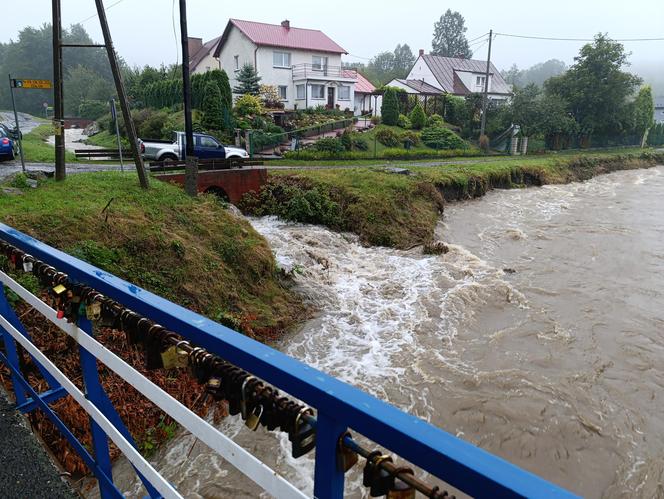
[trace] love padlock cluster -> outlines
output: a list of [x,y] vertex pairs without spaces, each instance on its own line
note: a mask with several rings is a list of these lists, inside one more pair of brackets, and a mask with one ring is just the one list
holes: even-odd
[[193,346],[174,332],[130,310],[88,286],[71,282],[67,275],[0,240],[0,250],[7,258],[7,265],[10,271],[22,270],[34,274],[49,291],[50,305],[56,310],[57,318],[76,324],[82,318],[88,319],[97,327],[106,327],[123,331],[129,344],[143,347],[146,369],[189,369],[199,384],[204,385],[205,394],[219,401],[226,400],[230,415],[240,415],[248,428],[255,431],[260,425],[270,431],[279,430],[287,433],[292,444],[292,457],[297,458],[313,450],[316,444],[316,428],[308,421],[313,415],[313,410],[284,396],[276,389],[242,369],[199,347]]

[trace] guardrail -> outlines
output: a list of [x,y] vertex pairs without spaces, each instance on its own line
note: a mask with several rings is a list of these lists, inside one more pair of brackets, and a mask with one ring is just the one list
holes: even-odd
[[[77,158],[98,159],[120,159],[120,151],[116,148],[109,148],[107,149],[75,149],[74,153]],[[122,157],[127,158],[132,158],[132,150],[122,150]]]
[[[546,481],[351,386],[256,341],[49,246],[0,223],[0,253],[7,258],[7,270],[0,273],[0,281],[78,343],[86,393],[82,393],[33,343],[8,301],[3,290],[0,294],[0,326],[5,348],[0,360],[10,369],[17,406],[24,412],[41,409],[66,437],[98,479],[102,498],[123,496],[113,483],[107,438],[111,439],[132,463],[152,497],[182,497],[135,449],[134,443],[101,386],[97,365],[99,360],[274,497],[306,497],[296,487],[136,371],[95,339],[93,323],[125,330],[130,342],[144,346],[148,368],[188,365],[206,391],[218,399],[228,399],[230,413],[258,419],[253,422],[290,433],[294,458],[315,448],[314,496],[323,499],[343,497],[345,469],[357,459],[342,459],[356,453],[366,458],[365,473],[373,494],[384,495],[389,489],[415,489],[435,498],[447,497],[440,488],[424,486],[410,471],[396,467],[379,452],[370,453],[346,433],[349,428],[449,484],[473,496],[512,497],[574,497],[570,493]],[[88,452],[48,405],[68,392],[91,417],[94,453]],[[50,387],[39,394],[27,383],[19,365],[16,342],[31,355]],[[18,284],[11,274],[17,272],[32,272],[49,290],[53,308]],[[316,409],[317,413],[302,404],[284,397],[267,382]]]

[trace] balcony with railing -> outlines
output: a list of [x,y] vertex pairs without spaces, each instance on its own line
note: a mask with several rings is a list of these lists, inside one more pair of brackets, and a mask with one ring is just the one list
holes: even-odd
[[357,72],[355,69],[345,68],[341,66],[335,66],[311,64],[298,64],[293,66],[292,67],[292,72],[293,80],[312,79],[322,79],[331,80],[329,79],[348,81],[357,81]]

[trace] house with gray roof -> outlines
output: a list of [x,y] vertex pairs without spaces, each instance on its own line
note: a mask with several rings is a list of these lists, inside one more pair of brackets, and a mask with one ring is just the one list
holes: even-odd
[[654,119],[656,123],[664,123],[664,95],[659,97],[655,97],[654,102]]
[[[425,54],[424,50],[420,50],[419,55],[407,77],[402,80],[394,80],[388,84],[404,89],[408,93],[424,95],[449,94],[460,96],[465,96],[472,93],[483,93],[486,76],[486,61],[438,56]],[[491,62],[489,69],[488,98],[494,100],[507,100],[511,95],[511,88]]]

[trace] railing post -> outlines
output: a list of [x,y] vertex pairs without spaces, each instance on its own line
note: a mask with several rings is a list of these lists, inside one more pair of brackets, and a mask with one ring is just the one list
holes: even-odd
[[318,499],[339,499],[343,498],[344,492],[344,473],[337,468],[337,461],[336,457],[338,440],[342,434],[346,431],[347,427],[335,419],[323,413],[319,412],[317,416],[316,433],[316,440],[314,497]]
[[[7,362],[17,370],[20,370],[18,354],[15,341],[9,333],[3,329],[2,334],[4,343]],[[16,402],[16,405],[23,405],[26,401],[26,397],[16,376],[12,370],[11,374],[12,384]],[[9,321],[9,316],[10,306],[6,297],[4,286],[0,286],[0,314]]]
[[[97,361],[96,357],[79,345],[79,353],[84,381],[86,398],[96,405],[99,409],[120,432],[126,440],[136,447],[135,442],[109,399],[100,382]],[[108,437],[98,425],[90,418],[93,439],[94,453],[97,464],[112,481],[112,471],[108,446]],[[94,331],[92,323],[83,315],[78,322],[78,327],[88,335],[94,337]],[[139,477],[146,488],[151,498],[162,498],[161,494],[139,473]],[[104,496],[100,482],[100,492]],[[104,467],[108,465],[108,470]]]

